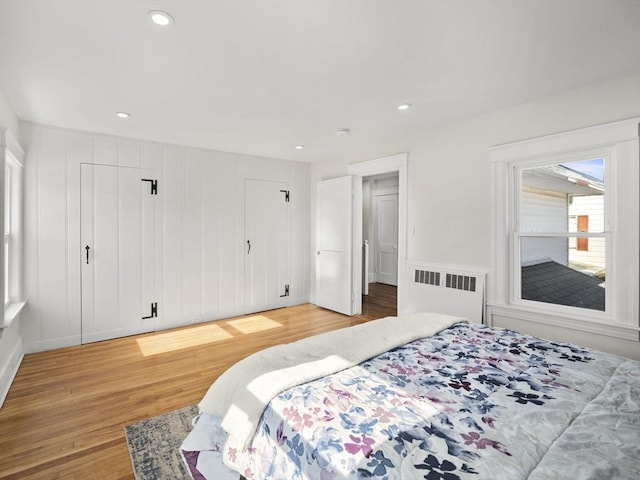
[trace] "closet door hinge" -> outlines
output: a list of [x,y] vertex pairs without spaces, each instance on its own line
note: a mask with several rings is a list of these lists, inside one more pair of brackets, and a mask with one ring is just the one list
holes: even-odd
[[282,297],[280,298],[289,296],[290,292],[290,286],[291,285],[287,284],[285,286],[285,293],[282,295],[279,296]]
[[157,317],[157,302],[155,302],[150,304],[151,308],[151,314],[148,316],[142,317],[142,319],[147,319]]
[[158,191],[158,180],[152,179],[148,179],[142,178],[141,181],[146,182],[150,182],[151,186],[151,189],[150,194],[153,195],[157,195]]
[[290,191],[288,190],[280,190],[280,192],[285,194],[285,202],[290,202]]

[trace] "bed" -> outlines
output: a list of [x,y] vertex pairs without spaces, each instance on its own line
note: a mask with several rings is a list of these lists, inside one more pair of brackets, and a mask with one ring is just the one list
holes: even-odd
[[463,319],[435,314],[418,314],[378,320],[266,350],[241,361],[215,381],[199,405],[201,414],[180,449],[193,480],[239,479],[240,474],[248,480],[285,479],[341,480],[354,479],[420,479],[435,480],[484,479],[577,480],[613,478],[640,479],[640,362],[569,344],[547,341],[508,330],[467,323]]

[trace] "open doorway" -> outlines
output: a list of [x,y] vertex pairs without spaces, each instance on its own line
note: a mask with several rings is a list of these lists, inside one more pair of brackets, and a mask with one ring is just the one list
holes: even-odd
[[[352,285],[353,313],[358,314],[362,313],[363,287],[372,285],[363,281],[364,255],[358,253],[363,251],[363,203],[362,183],[364,178],[392,175],[397,175],[398,206],[397,227],[398,231],[397,254],[397,287],[395,291],[395,302],[389,301],[395,303],[397,314],[404,313],[407,281],[406,269],[407,251],[407,167],[408,153],[400,153],[394,155],[348,165],[348,174],[356,180],[353,195],[352,252],[359,252],[352,256]],[[383,297],[381,294],[367,299],[367,301]],[[371,295],[371,287],[368,294]],[[388,315],[394,315],[390,311]]]
[[397,176],[397,228],[398,234],[396,260],[397,270],[397,287],[395,291],[395,301],[391,299],[391,309],[395,303],[397,314],[407,313],[406,293],[408,281],[407,272],[407,152],[348,165],[347,176],[318,181],[317,215],[316,222],[316,295],[314,303],[322,307],[349,315],[361,315],[363,311],[363,253],[363,195],[362,191],[363,179],[392,173]]
[[374,318],[397,315],[398,256],[399,218],[398,208],[399,192],[399,175],[397,171],[362,177],[362,222],[363,258],[362,315]]

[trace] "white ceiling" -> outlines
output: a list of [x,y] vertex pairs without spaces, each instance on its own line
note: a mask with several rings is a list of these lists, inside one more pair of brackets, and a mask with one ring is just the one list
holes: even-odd
[[[194,1],[0,0],[0,87],[21,120],[130,137],[294,160],[313,161],[338,157],[364,159],[410,150],[413,143],[427,129],[640,70],[640,0],[470,1],[267,1]],[[171,27],[162,28],[151,23],[146,13],[154,8],[168,11],[176,20]],[[334,134],[338,128],[351,128],[351,135],[341,137]],[[396,106],[407,101],[414,107],[401,113]],[[133,115],[125,120],[114,117],[121,109]],[[303,151],[294,149],[295,144],[305,144]]]

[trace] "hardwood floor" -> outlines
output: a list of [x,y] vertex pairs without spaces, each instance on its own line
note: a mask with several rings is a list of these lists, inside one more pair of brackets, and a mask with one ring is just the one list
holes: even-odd
[[349,317],[308,304],[203,324],[51,351],[26,355],[0,412],[0,478],[25,480],[36,479],[93,479],[110,480],[134,478],[124,437],[124,426],[152,416],[158,415],[199,401],[211,383],[229,366],[255,351],[277,344],[395,314],[394,287],[381,286],[379,295],[371,295],[364,307],[362,316]]
[[369,295],[363,295],[362,306],[362,316],[368,319],[381,318],[387,316],[397,316],[397,287],[389,285],[377,283],[371,283],[369,286]]

